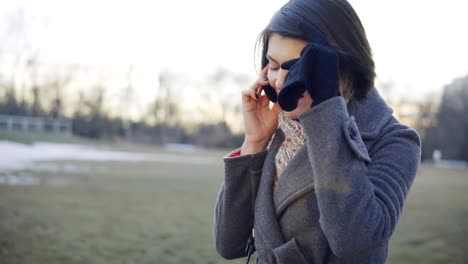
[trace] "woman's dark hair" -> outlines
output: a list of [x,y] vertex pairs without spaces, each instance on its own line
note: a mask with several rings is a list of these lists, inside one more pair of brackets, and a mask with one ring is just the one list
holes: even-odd
[[266,57],[269,38],[272,33],[277,33],[283,36],[302,39],[309,41],[297,25],[301,23],[307,28],[314,28],[323,33],[331,46],[336,49],[339,55],[340,65],[340,83],[345,84],[347,92],[359,98],[367,95],[369,91],[373,89],[375,76],[375,64],[372,56],[372,52],[363,27],[361,21],[351,5],[345,0],[291,0],[274,14],[266,28],[259,35],[256,46],[260,48],[261,56],[261,67],[262,69],[269,63]]

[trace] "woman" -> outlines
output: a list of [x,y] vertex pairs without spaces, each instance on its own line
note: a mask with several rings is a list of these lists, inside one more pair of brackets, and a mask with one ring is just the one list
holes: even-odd
[[[403,205],[420,163],[420,139],[415,130],[401,124],[392,116],[392,112],[374,87],[375,69],[370,47],[359,18],[346,0],[291,0],[276,12],[260,37],[263,70],[259,78],[249,89],[242,92],[243,115],[245,130],[245,140],[242,147],[224,157],[225,179],[218,196],[214,217],[214,235],[217,252],[226,259],[245,257],[256,251],[258,263],[386,263],[389,242],[403,209]],[[270,101],[275,103],[269,108]]]

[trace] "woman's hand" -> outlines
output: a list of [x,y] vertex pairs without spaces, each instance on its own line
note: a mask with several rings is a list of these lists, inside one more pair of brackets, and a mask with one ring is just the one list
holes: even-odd
[[259,79],[255,81],[249,89],[242,91],[242,108],[245,132],[245,139],[241,149],[241,153],[242,155],[260,152],[260,151],[264,150],[270,138],[276,130],[278,126],[278,116],[280,109],[277,103],[274,104],[272,109],[269,108],[270,101],[266,95],[262,95],[262,87],[270,83],[265,79],[268,69],[268,64],[263,70],[259,77]]

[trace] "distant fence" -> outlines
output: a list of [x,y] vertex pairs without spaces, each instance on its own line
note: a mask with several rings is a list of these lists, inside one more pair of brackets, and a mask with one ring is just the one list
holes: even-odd
[[40,132],[50,132],[68,134],[72,135],[72,125],[71,121],[65,119],[57,118],[48,118],[34,117],[20,116],[4,115],[0,115],[0,129],[9,131]]

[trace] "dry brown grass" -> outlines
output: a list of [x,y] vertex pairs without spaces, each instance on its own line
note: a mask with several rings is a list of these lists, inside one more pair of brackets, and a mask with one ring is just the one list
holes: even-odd
[[[211,152],[203,155],[212,155],[219,158],[220,162],[209,166],[197,165],[177,165],[166,163],[122,163],[62,162],[58,165],[72,164],[79,167],[81,171],[71,172],[62,171],[46,172],[23,171],[45,179],[65,179],[66,185],[12,186],[0,185],[0,263],[24,264],[61,263],[244,263],[244,260],[226,261],[219,257],[214,248],[212,236],[213,212],[216,196],[223,179],[222,153]],[[468,171],[441,169],[424,166],[420,171],[406,203],[400,222],[391,241],[389,263],[467,263],[468,209]]]

